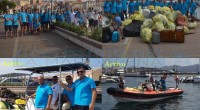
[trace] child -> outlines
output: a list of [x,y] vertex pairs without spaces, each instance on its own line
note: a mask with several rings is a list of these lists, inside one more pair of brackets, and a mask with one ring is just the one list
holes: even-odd
[[35,34],[38,33],[38,35],[41,29],[41,25],[38,19],[34,25],[34,32]]

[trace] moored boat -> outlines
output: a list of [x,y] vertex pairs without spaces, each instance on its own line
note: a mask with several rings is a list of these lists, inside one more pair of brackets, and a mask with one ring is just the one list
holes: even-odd
[[163,99],[172,97],[180,95],[183,93],[183,90],[179,89],[171,88],[165,91],[142,91],[135,89],[123,89],[110,87],[110,88],[107,89],[107,93],[110,95],[111,95],[119,102],[146,102],[155,101]]

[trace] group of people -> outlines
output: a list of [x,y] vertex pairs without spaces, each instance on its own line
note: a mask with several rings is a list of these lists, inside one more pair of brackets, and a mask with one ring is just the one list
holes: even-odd
[[16,37],[18,36],[18,29],[20,26],[20,36],[23,36],[24,34],[33,33],[38,33],[41,31],[45,31],[51,28],[54,32],[56,20],[57,21],[62,22],[71,23],[77,26],[82,26],[87,27],[87,23],[89,20],[89,26],[91,29],[92,30],[94,26],[99,26],[99,23],[101,19],[101,16],[98,10],[93,10],[93,8],[89,8],[89,11],[76,9],[72,10],[73,9],[70,10],[67,8],[64,10],[51,11],[50,9],[41,10],[37,9],[24,9],[22,6],[21,10],[13,10],[13,14],[11,14],[9,10],[7,10],[4,16],[5,37],[6,38],[8,37],[8,33],[11,38],[12,38],[13,33],[15,38]]
[[[62,110],[94,110],[95,102],[97,93],[96,89],[96,85],[93,79],[89,78],[90,77],[85,76],[85,69],[82,67],[81,67],[77,69],[77,73],[80,78],[73,82],[73,78],[70,75],[66,76],[66,80],[67,84],[66,86],[62,81],[58,81],[58,77],[57,76],[53,76],[53,83],[52,87],[51,87],[44,82],[44,77],[42,76],[38,77],[38,81],[39,85],[37,88],[36,93],[35,93],[30,96],[28,96],[28,98],[32,98],[35,97],[35,106],[36,110],[56,110],[60,107],[58,106],[62,107]],[[59,95],[62,94],[61,99],[59,99]],[[61,92],[61,87],[65,89],[62,91]],[[60,104],[59,102],[62,98],[62,102]],[[61,104],[63,105],[58,105]]]
[[[167,90],[166,81],[165,81],[167,77],[167,76],[166,72],[161,78],[160,81],[154,80],[153,76],[150,74],[149,80],[146,80],[144,84],[143,82],[141,85],[143,91],[153,91],[151,90],[155,91],[157,89],[162,90],[160,91],[164,91]],[[118,87],[122,89],[126,88],[125,87],[125,81],[121,75],[119,78],[119,80]],[[174,77],[175,83],[176,81],[176,87],[174,88],[178,89],[179,83],[179,78],[177,73],[175,73]]]
[[120,16],[123,22],[124,20],[124,15],[126,20],[127,18],[127,13],[128,11],[129,15],[134,14],[134,13],[139,11],[139,7],[141,7],[143,10],[146,6],[146,8],[149,8],[149,6],[158,6],[162,7],[166,6],[176,11],[178,11],[182,12],[183,15],[187,15],[188,17],[188,13],[192,16],[190,17],[194,17],[195,11],[197,7],[197,3],[192,0],[180,0],[176,1],[170,0],[170,2],[168,2],[165,0],[155,0],[151,1],[147,0],[146,1],[142,0],[141,1],[135,0],[130,0],[128,3],[128,0],[106,0],[104,3],[104,13],[107,15]]

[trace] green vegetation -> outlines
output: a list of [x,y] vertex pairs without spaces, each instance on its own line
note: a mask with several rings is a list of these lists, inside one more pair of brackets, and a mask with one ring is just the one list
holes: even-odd
[[0,12],[1,12],[5,13],[7,9],[7,7],[11,9],[13,9],[17,6],[16,5],[14,2],[6,0],[2,0],[0,3]]
[[88,32],[86,28],[80,26],[76,26],[73,24],[69,24],[65,22],[56,22],[56,26],[60,27],[67,30],[75,33],[80,36],[86,36],[92,39],[97,41],[102,42],[102,31],[100,27],[95,27],[92,32]]

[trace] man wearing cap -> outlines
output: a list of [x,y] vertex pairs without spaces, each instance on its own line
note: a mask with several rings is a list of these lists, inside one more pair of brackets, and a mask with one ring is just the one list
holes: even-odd
[[77,73],[80,78],[76,80],[73,84],[71,88],[67,87],[66,85],[61,82],[60,81],[60,85],[68,91],[73,91],[74,89],[75,93],[75,98],[74,102],[75,106],[75,110],[94,110],[95,102],[97,93],[96,89],[96,85],[93,79],[89,78],[90,77],[85,76],[86,71],[85,70],[83,67],[79,67],[77,70]]

